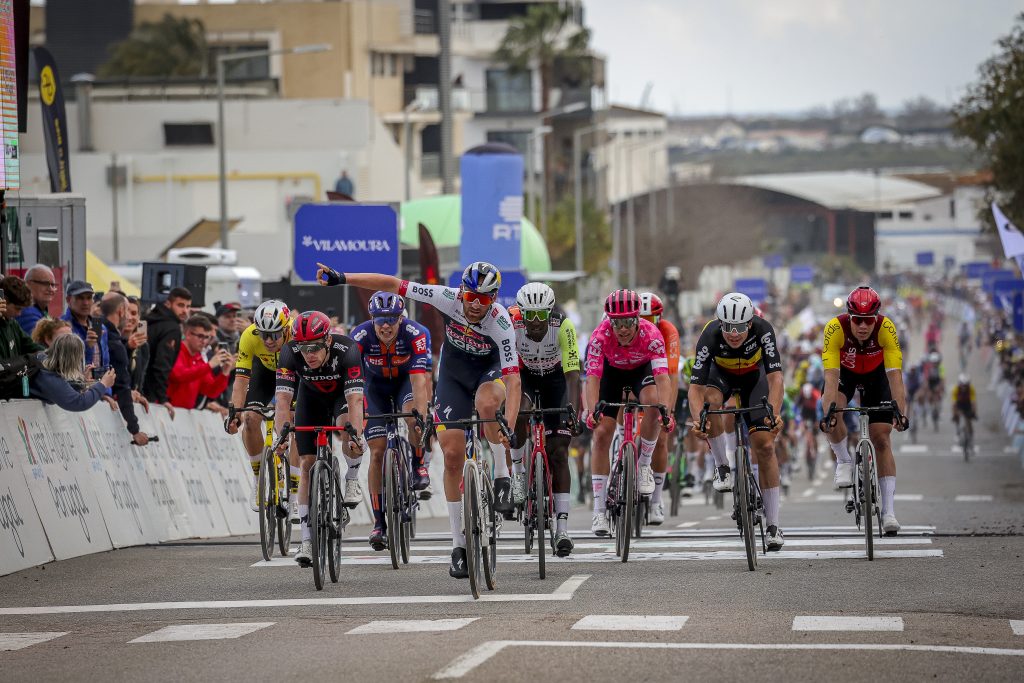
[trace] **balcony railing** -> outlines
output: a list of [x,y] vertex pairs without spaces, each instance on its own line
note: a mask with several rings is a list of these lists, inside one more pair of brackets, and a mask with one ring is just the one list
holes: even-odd
[[420,177],[424,180],[432,180],[440,178],[441,156],[439,152],[432,152],[428,153],[423,153],[421,157],[420,168]]

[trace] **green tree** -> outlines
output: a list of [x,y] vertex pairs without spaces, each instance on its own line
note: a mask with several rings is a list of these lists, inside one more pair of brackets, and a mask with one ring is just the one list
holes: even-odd
[[[603,272],[608,269],[612,246],[611,233],[606,214],[591,202],[585,199],[582,206],[584,270],[591,275]],[[548,226],[548,247],[553,270],[575,270],[575,249],[576,239],[574,213],[575,203],[571,197],[565,197],[557,203],[549,215]]]
[[127,39],[111,47],[111,59],[99,68],[99,75],[103,77],[132,76],[148,77],[201,76],[207,74],[208,50],[203,22],[198,19],[176,18],[166,13],[159,22],[145,22],[138,26]]
[[[979,81],[970,86],[965,96],[953,107],[954,127],[957,133],[973,142],[979,155],[991,171],[992,179],[987,192],[989,202],[996,201],[1007,216],[1018,225],[1024,225],[1024,187],[1020,184],[1024,173],[1024,13],[1022,13],[1008,35],[998,40],[999,52],[979,67]],[[991,230],[995,229],[991,213],[986,206],[979,210],[979,217]]]

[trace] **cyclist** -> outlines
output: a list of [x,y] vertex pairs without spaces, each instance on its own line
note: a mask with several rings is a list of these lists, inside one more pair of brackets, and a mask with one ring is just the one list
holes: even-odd
[[[969,376],[965,373],[960,373],[958,383],[951,391],[952,405],[952,416],[958,430],[962,428],[971,432],[972,428],[971,422],[977,418],[976,393]],[[964,425],[960,425],[960,417],[964,417]]]
[[[657,326],[664,339],[671,387],[669,400],[666,405],[675,407],[679,389],[678,373],[680,354],[680,344],[678,331],[672,323],[662,317],[664,307],[660,298],[652,293],[640,293],[640,317]],[[648,520],[651,525],[661,525],[664,521],[664,506],[662,502],[662,495],[666,472],[668,468],[668,457],[671,435],[663,430],[659,433],[652,461],[652,466],[655,482],[655,489],[651,499]]]
[[702,481],[710,482],[714,479],[715,470],[713,463],[713,459],[706,456],[706,441],[699,439],[689,428],[691,426],[688,394],[695,357],[689,356],[680,364],[679,373],[679,389],[677,393],[676,414],[677,423],[683,423],[686,428],[682,435],[686,460],[686,479],[684,483],[685,488],[683,492],[683,496],[693,496],[696,486],[696,476],[701,475]]
[[[823,359],[825,370],[825,385],[822,401],[825,411],[833,403],[842,409],[850,402],[859,387],[861,392],[860,406],[874,407],[891,400],[903,416],[906,402],[902,371],[902,354],[895,325],[890,319],[879,313],[881,302],[877,292],[869,286],[861,286],[852,291],[847,300],[847,313],[832,318],[826,326],[823,335]],[[896,471],[890,440],[892,426],[903,432],[909,425],[907,417],[899,421],[893,412],[870,413],[870,437],[876,453],[881,502],[883,532],[887,535],[897,535],[900,526],[894,514]],[[823,419],[819,428],[828,434],[831,447],[836,457],[835,485],[840,488],[853,487],[854,466],[847,441],[847,425],[833,416],[830,425]]]
[[766,545],[768,551],[778,551],[784,546],[784,536],[779,528],[780,478],[774,443],[783,426],[782,405],[784,386],[781,357],[778,352],[774,328],[768,321],[757,315],[751,299],[742,293],[729,293],[722,298],[716,308],[716,318],[707,323],[697,343],[689,396],[693,432],[699,437],[707,437],[718,469],[718,476],[713,485],[718,492],[732,491],[733,479],[728,460],[725,421],[714,415],[708,422],[706,432],[700,432],[699,416],[705,402],[716,410],[738,392],[740,406],[751,407],[767,399],[774,413],[774,422],[770,422],[764,410],[754,411],[745,417],[753,459],[752,466],[757,468],[767,526]]
[[[499,270],[487,262],[474,262],[464,270],[459,288],[415,283],[376,273],[340,273],[318,262],[317,280],[324,285],[348,284],[367,289],[387,291],[434,306],[445,317],[445,340],[441,349],[434,401],[434,416],[437,423],[470,418],[474,405],[482,419],[493,419],[504,400],[504,417],[509,426],[516,423],[521,395],[521,385],[514,330],[508,312],[497,300],[501,279]],[[447,430],[442,423],[438,428],[438,437],[445,459],[444,487],[454,545],[448,574],[455,578],[468,578],[465,537],[462,522],[461,500],[462,470],[466,455],[464,431]],[[506,453],[510,444],[496,424],[486,424],[483,430],[494,457],[495,510],[502,512],[512,509],[510,473]]]
[[[430,333],[424,326],[405,317],[405,300],[399,295],[387,292],[377,292],[369,299],[368,308],[371,319],[353,328],[351,336],[362,354],[367,414],[366,437],[370,452],[370,466],[368,482],[374,525],[368,540],[375,551],[387,549],[384,514],[381,504],[382,477],[384,452],[387,444],[386,420],[374,416],[395,411],[408,412],[415,410],[426,417],[431,392],[430,373],[432,369]],[[412,489],[423,492],[429,484],[429,476],[420,445],[421,429],[414,418],[408,418],[410,439],[414,442]]]
[[927,417],[929,407],[933,416],[933,422],[937,430],[938,426],[938,415],[944,391],[944,368],[942,364],[942,356],[933,346],[921,364],[922,377],[925,382],[925,390],[923,403],[925,407],[924,416]]
[[[237,434],[241,428],[243,444],[248,454],[254,475],[251,505],[253,511],[258,511],[258,481],[265,442],[264,421],[260,415],[250,412],[235,414],[240,406],[262,410],[273,401],[275,390],[275,376],[280,351],[290,339],[290,313],[286,304],[279,300],[267,300],[256,309],[253,322],[241,334],[238,341],[238,354],[234,384],[232,390],[228,417],[225,421],[225,428],[228,434]],[[297,491],[299,484],[300,471],[297,454],[293,449],[290,459],[291,516],[293,521],[298,521]]]
[[798,415],[802,430],[802,437],[804,441],[805,455],[809,468],[813,468],[816,461],[818,452],[817,425],[821,417],[820,413],[821,407],[821,393],[811,382],[805,382],[802,386],[797,401]]
[[[555,292],[546,284],[531,281],[517,292],[516,305],[509,309],[515,331],[523,393],[522,406],[531,407],[531,397],[538,395],[542,408],[559,408],[569,403],[578,410],[580,368],[578,344],[574,325],[566,316],[554,312]],[[577,425],[567,426],[560,414],[544,414],[546,447],[551,473],[554,508],[556,517],[555,552],[559,557],[567,557],[575,546],[568,533],[571,480],[568,459],[569,440]],[[513,498],[517,505],[525,502],[527,481],[523,458],[526,453],[527,420],[520,417],[516,426],[516,447],[512,451],[513,477]]]
[[[624,388],[629,388],[640,403],[660,406],[665,411],[671,397],[671,386],[664,340],[656,325],[640,318],[640,296],[632,290],[620,289],[609,295],[604,304],[605,318],[592,333],[587,349],[584,422],[593,432],[591,464],[594,505],[592,532],[599,536],[609,536],[609,526],[606,514],[606,483],[610,468],[608,454],[618,408],[607,407],[600,415],[593,411],[599,401],[621,402]],[[661,411],[657,407],[645,408],[639,428],[640,443],[636,490],[642,495],[654,494],[655,484],[651,463],[657,441]],[[669,415],[667,421],[661,421],[661,427],[668,432],[674,428],[674,419]]]
[[[276,397],[275,430],[280,433],[290,418],[292,398],[295,397],[295,426],[341,426],[348,420],[356,430],[357,438],[353,439],[343,432],[343,452],[347,465],[344,499],[345,507],[353,507],[363,500],[357,477],[362,458],[363,398],[364,379],[359,348],[351,338],[330,332],[330,319],[320,311],[306,311],[297,317],[292,326],[292,341],[281,351],[276,376]],[[298,499],[302,538],[295,560],[302,568],[311,566],[311,531],[309,523],[309,473],[316,458],[315,436],[313,432],[296,432],[295,439],[301,463],[301,477]]]

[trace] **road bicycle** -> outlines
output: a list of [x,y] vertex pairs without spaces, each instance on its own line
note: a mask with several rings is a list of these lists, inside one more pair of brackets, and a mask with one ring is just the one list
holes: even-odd
[[350,518],[344,500],[339,461],[333,453],[330,435],[335,432],[347,432],[352,439],[357,439],[356,431],[349,422],[342,426],[293,426],[287,423],[281,433],[276,451],[292,432],[314,432],[316,439],[316,459],[309,473],[309,507],[308,516],[311,534],[311,552],[314,583],[317,590],[322,590],[328,573],[332,584],[339,580],[343,530]]
[[691,476],[687,469],[687,461],[684,440],[680,437],[669,455],[668,469],[665,483],[668,487],[670,498],[670,517],[678,516],[681,503],[682,491],[687,484],[687,477]]
[[974,456],[973,425],[973,416],[963,416],[962,423],[958,423],[958,428],[960,445],[964,458],[965,462],[969,462],[970,458]]
[[871,413],[884,412],[894,414],[898,420],[905,420],[894,403],[884,402],[876,407],[865,407],[859,406],[837,409],[835,403],[831,404],[824,420],[826,426],[831,427],[836,414],[845,413],[858,413],[860,434],[855,451],[855,471],[852,494],[845,502],[845,508],[848,513],[853,513],[856,526],[864,532],[866,556],[869,561],[874,559],[874,546],[873,519],[877,524],[879,538],[883,536],[881,508],[878,502],[880,490],[878,481],[875,450],[870,438],[869,430]]
[[263,418],[265,429],[264,451],[261,456],[258,480],[258,499],[261,548],[264,561],[270,561],[274,554],[275,536],[281,556],[289,557],[292,524],[289,513],[289,462],[286,454],[280,454],[273,448],[274,434],[274,407],[256,405],[237,409],[229,406],[228,422],[232,421],[235,416],[247,412],[258,414]]
[[736,438],[735,465],[735,479],[733,487],[733,518],[736,522],[743,541],[749,571],[755,571],[757,564],[757,545],[755,527],[757,527],[761,542],[762,553],[766,555],[767,549],[765,533],[763,501],[759,484],[753,473],[750,460],[750,450],[747,435],[743,433],[743,427],[749,414],[762,411],[766,412],[768,421],[774,424],[774,416],[771,406],[765,397],[758,406],[710,410],[710,403],[705,403],[700,414],[700,432],[706,432],[708,417],[712,415],[732,415],[737,417],[734,426]]
[[575,424],[577,419],[572,405],[562,408],[540,408],[539,397],[535,396],[533,402],[534,409],[520,410],[519,415],[528,418],[529,427],[528,460],[526,464],[527,488],[527,496],[521,510],[520,518],[524,527],[524,537],[525,553],[531,554],[535,538],[537,544],[539,578],[544,579],[546,575],[545,559],[546,545],[553,549],[555,525],[553,521],[555,514],[553,500],[552,478],[549,459],[546,448],[544,416],[550,414],[567,414],[569,425]]
[[657,407],[665,424],[669,423],[667,408],[659,404],[641,404],[636,401],[632,391],[627,387],[623,392],[624,402],[611,402],[599,401],[594,408],[594,415],[601,415],[606,407],[621,408],[623,413],[623,437],[611,467],[608,480],[606,509],[615,530],[616,544],[616,554],[625,564],[628,560],[631,535],[640,538],[642,526],[646,523],[650,502],[649,495],[640,495],[637,490],[637,477],[639,454],[637,439],[637,412],[642,409]]
[[395,412],[372,416],[384,420],[387,441],[382,466],[382,499],[381,504],[385,519],[385,531],[392,567],[397,570],[401,564],[408,564],[410,555],[410,543],[415,534],[415,522],[419,504],[416,494],[411,485],[412,473],[412,448],[408,441],[400,435],[399,419],[414,418],[423,434],[424,428],[423,418],[417,410],[408,413]]
[[[511,443],[512,437],[504,417],[500,414],[491,419],[480,419],[475,409],[470,419],[432,422],[423,436],[422,445],[425,449],[439,426],[464,430],[466,438],[466,457],[463,469],[462,492],[463,523],[466,540],[467,567],[471,592],[475,599],[479,599],[482,585],[486,585],[488,590],[494,590],[496,585],[497,538],[500,530],[502,517],[494,508],[495,498],[491,467],[482,459],[479,430],[484,424],[497,423],[503,434]],[[504,457],[504,454],[492,454],[493,457]]]

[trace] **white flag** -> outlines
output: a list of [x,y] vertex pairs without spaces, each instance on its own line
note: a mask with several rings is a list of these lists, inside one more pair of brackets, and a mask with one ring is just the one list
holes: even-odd
[[993,215],[997,225],[997,229],[1004,251],[1005,257],[1012,258],[1024,255],[1024,235],[1001,211],[994,201],[992,207]]

